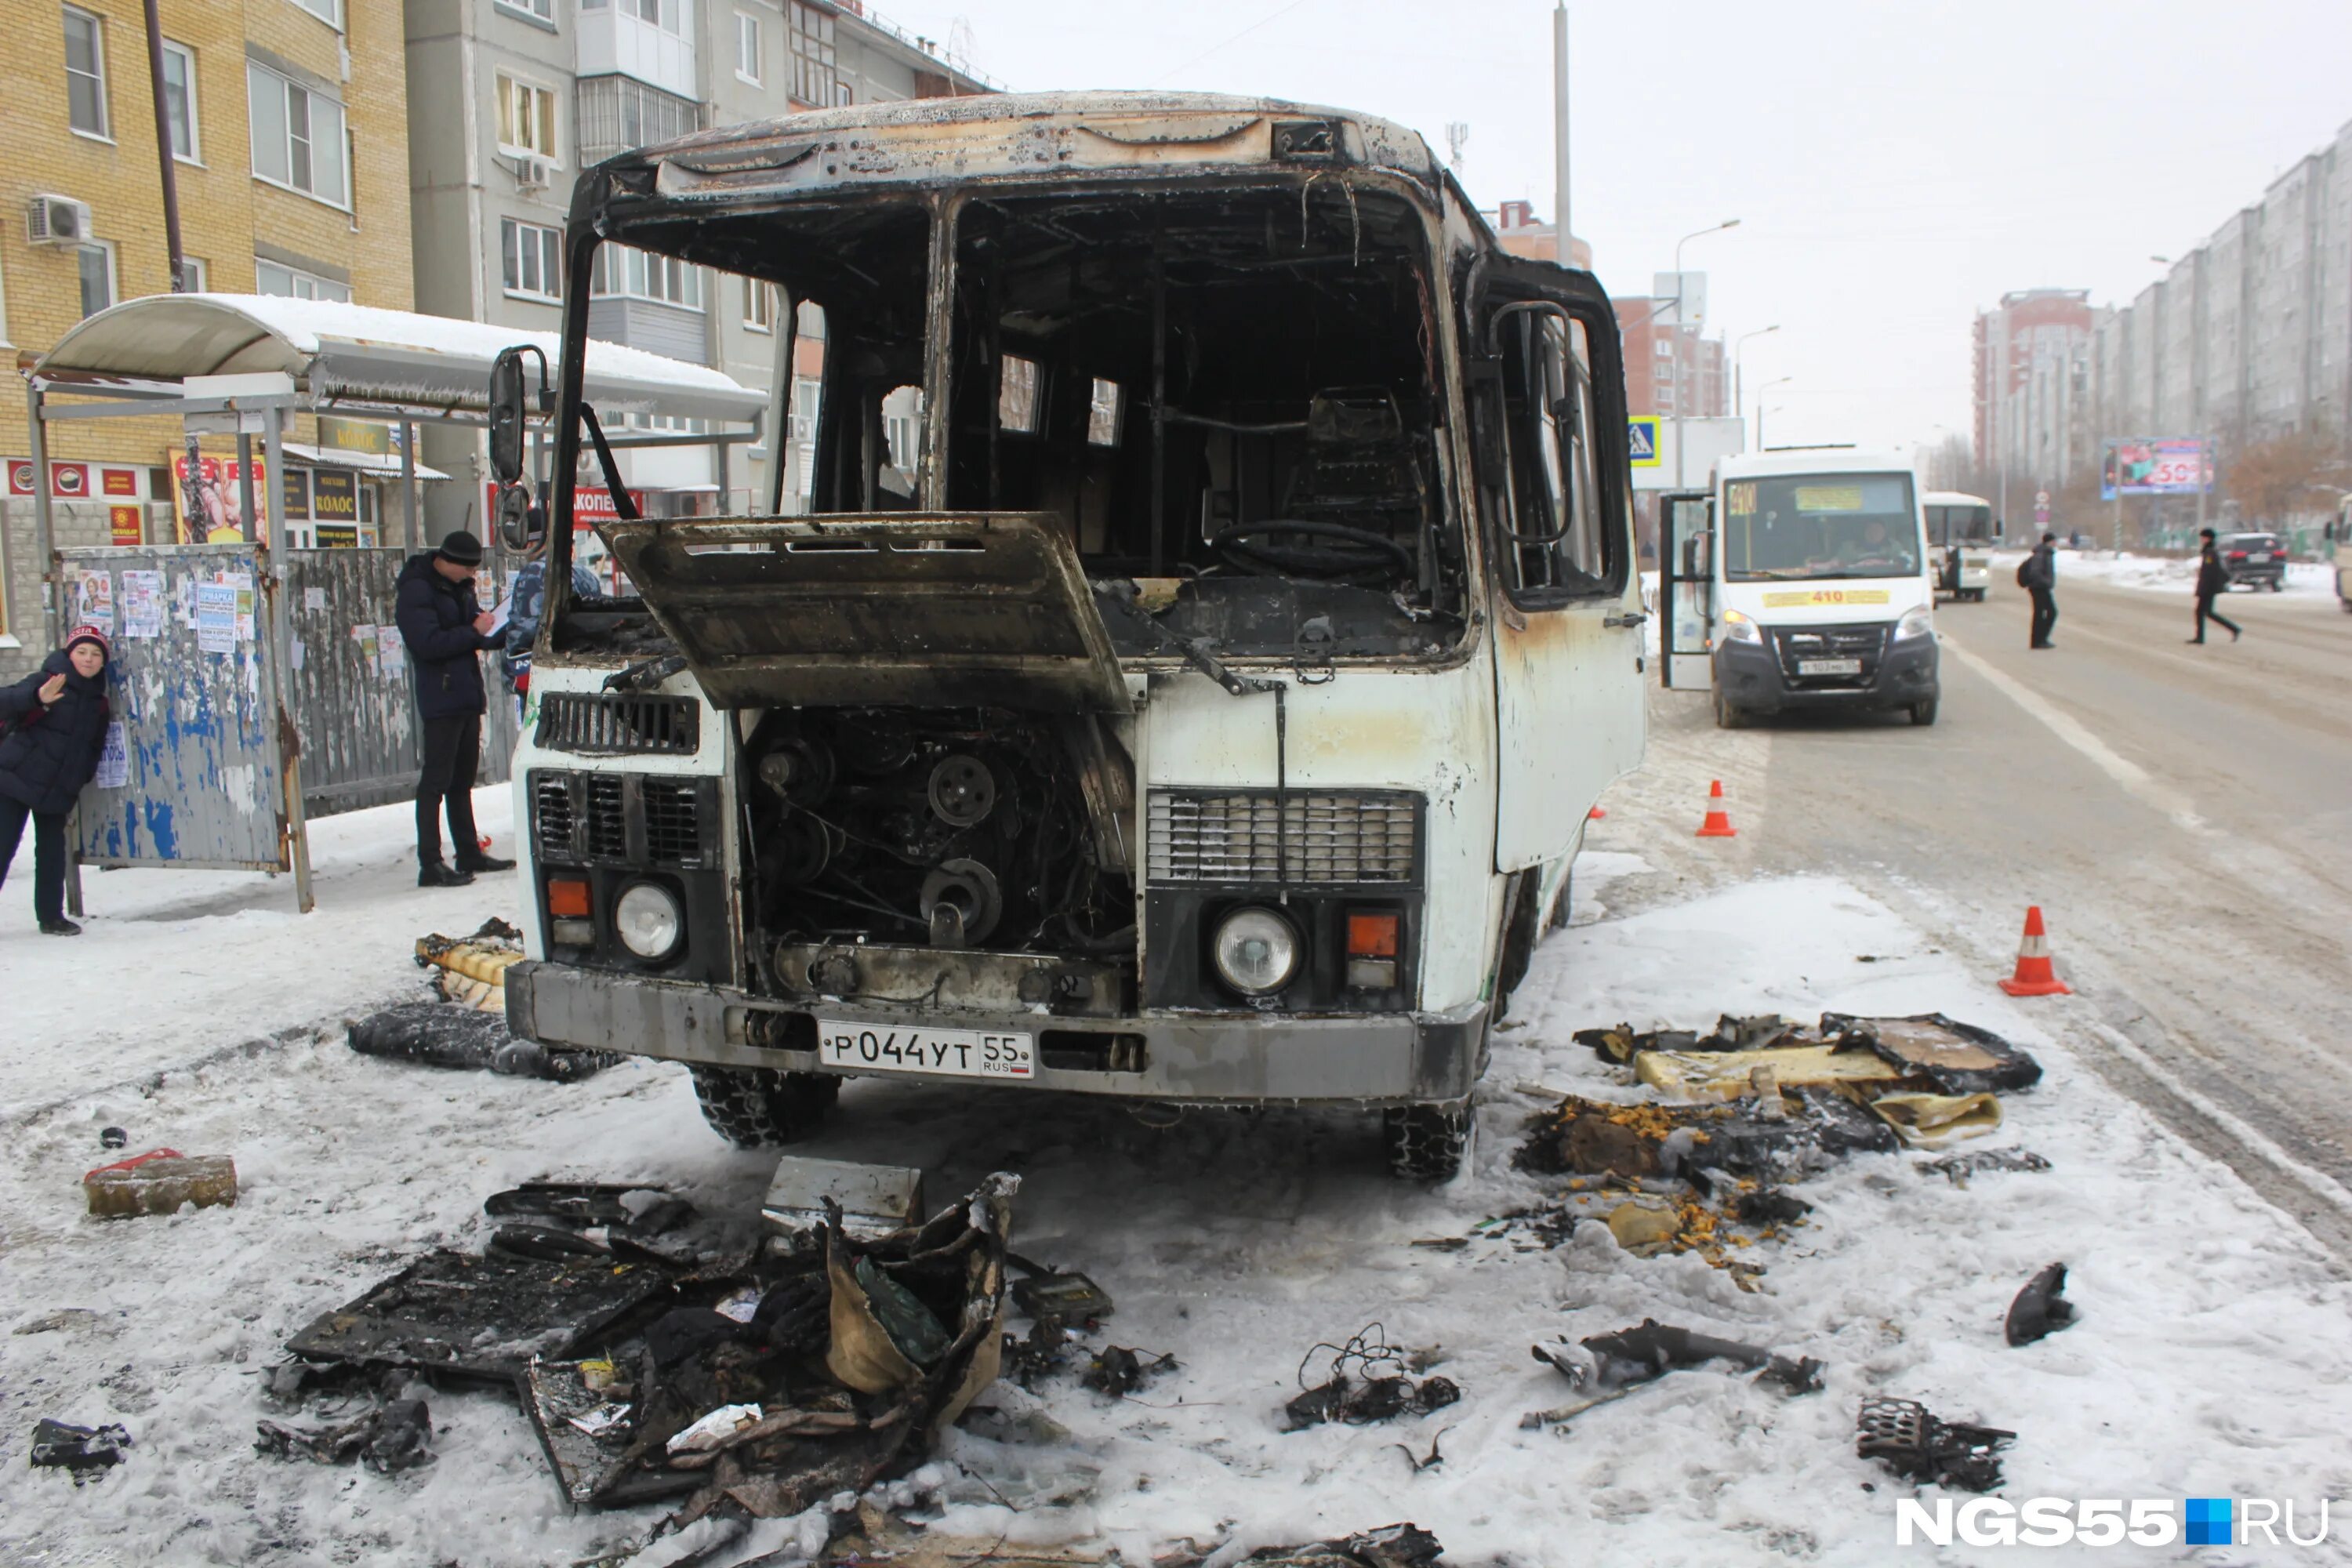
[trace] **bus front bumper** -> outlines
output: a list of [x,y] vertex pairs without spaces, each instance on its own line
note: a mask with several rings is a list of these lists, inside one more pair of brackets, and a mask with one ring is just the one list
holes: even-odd
[[523,962],[505,973],[509,1027],[515,1035],[555,1047],[598,1050],[715,1066],[1040,1089],[1177,1103],[1244,1105],[1310,1102],[1396,1105],[1459,1101],[1468,1096],[1484,1064],[1487,1006],[1483,1001],[1443,1012],[1301,1016],[1277,1014],[1160,1013],[1112,1017],[1076,1017],[1029,1012],[898,1007],[870,1002],[824,1004],[823,1016],[887,1029],[946,1029],[1031,1035],[1038,1059],[1032,1076],[1017,1079],[830,1065],[815,1050],[817,1009],[778,1004],[734,990],[540,962]]

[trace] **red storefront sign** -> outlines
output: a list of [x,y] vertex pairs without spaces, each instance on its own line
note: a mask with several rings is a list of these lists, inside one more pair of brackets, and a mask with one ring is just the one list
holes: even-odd
[[100,469],[100,487],[103,494],[111,497],[136,497],[140,494],[138,471],[134,469],[110,467]]

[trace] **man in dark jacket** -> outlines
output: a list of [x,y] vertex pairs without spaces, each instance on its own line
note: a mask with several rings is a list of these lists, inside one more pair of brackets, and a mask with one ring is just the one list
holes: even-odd
[[2206,624],[2209,620],[2229,630],[2233,642],[2239,640],[2242,629],[2237,623],[2219,614],[2215,607],[2216,598],[2228,590],[2229,575],[2220,558],[2215,530],[2208,527],[2200,531],[2201,543],[2198,574],[2194,587],[2196,605],[2195,634],[2188,642],[2201,646],[2205,641]]
[[2055,532],[2044,531],[2039,544],[2019,568],[2018,582],[2029,591],[2032,605],[2030,648],[2038,649],[2053,647],[2049,637],[2059,616],[2054,600],[2055,568],[2054,563]]
[[[533,648],[542,617],[548,547],[543,509],[534,504],[530,510],[529,558],[511,581],[508,602],[508,617],[501,657],[504,671],[520,704],[528,695]],[[593,573],[575,559],[570,572],[571,594],[574,600],[596,597],[600,588]]]
[[0,880],[17,848],[28,816],[35,828],[35,909],[39,930],[47,935],[77,935],[82,929],[64,916],[65,822],[82,789],[95,776],[110,719],[104,676],[109,649],[105,633],[88,625],[74,631],[63,648],[48,656],[38,673],[0,691]]
[[[515,862],[484,853],[473,821],[471,793],[478,776],[481,725],[487,705],[478,654],[499,645],[492,614],[479,608],[472,584],[484,552],[478,537],[462,530],[448,536],[435,552],[412,556],[402,572],[397,589],[396,620],[415,678],[419,718],[423,721],[424,757],[415,802],[419,887],[460,886],[470,883],[475,873],[510,869]],[[442,861],[438,819],[446,809],[455,865]]]

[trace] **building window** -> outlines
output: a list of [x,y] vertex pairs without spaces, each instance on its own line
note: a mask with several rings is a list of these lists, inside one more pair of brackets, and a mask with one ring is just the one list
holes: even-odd
[[63,11],[69,126],[77,132],[101,138],[110,137],[102,30],[99,17],[69,6]]
[[497,77],[499,136],[501,150],[509,153],[553,162],[558,158],[554,120],[554,96],[551,90],[499,73]]
[[665,142],[702,129],[699,105],[622,77],[605,76],[581,80],[577,87],[575,132],[583,163],[594,163],[624,151]]
[[533,225],[509,218],[501,221],[504,288],[508,293],[553,300],[561,299],[561,233],[553,227]]
[[208,264],[203,259],[183,255],[182,259],[184,291],[193,293],[208,291]]
[[609,243],[597,250],[592,279],[592,298],[631,298],[664,303],[698,311],[703,308],[701,268],[692,264]]
[[348,285],[268,260],[257,260],[257,291],[260,294],[350,303],[352,292]]
[[774,285],[745,277],[743,283],[743,321],[747,330],[759,332],[772,332],[774,322],[776,297]]
[[[687,8],[691,0],[619,0],[620,13],[679,37],[688,33]],[[583,9],[603,9],[603,0],[583,0]]]
[[198,123],[194,52],[184,46],[166,41],[163,46],[165,104],[173,156],[181,162],[199,163],[201,156]]
[[253,169],[257,178],[306,194],[336,207],[349,207],[347,156],[342,105],[249,61],[248,84],[252,125]]
[[736,72],[740,79],[757,86],[762,79],[762,27],[759,18],[740,12],[736,14],[737,54]]
[[85,319],[109,308],[116,301],[116,265],[115,247],[110,241],[81,245],[78,249],[80,313]]
[[293,0],[293,3],[331,26],[341,28],[341,0]]
[[[517,11],[543,22],[553,23],[553,0],[497,0],[497,4],[502,8]],[[584,5],[583,8],[590,8]]]
[[787,10],[793,74],[790,93],[793,100],[809,106],[830,106],[837,102],[834,15],[799,0],[789,0]]

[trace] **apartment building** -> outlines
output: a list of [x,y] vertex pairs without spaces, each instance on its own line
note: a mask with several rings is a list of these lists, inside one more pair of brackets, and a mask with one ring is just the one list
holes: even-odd
[[2097,318],[2086,290],[2043,288],[2005,293],[1995,310],[1978,313],[1973,331],[1974,455],[1982,472],[2005,474],[2029,488],[2058,489],[2098,454],[2089,390],[2093,376],[2094,334]]
[[[165,104],[191,289],[351,300],[400,310],[412,304],[404,57],[396,12],[371,0],[159,0]],[[0,352],[26,368],[81,319],[124,299],[171,289],[144,8],[139,0],[0,0],[0,27],[12,43],[0,66]],[[41,626],[31,499],[41,483],[58,500],[58,541],[62,546],[156,542],[172,537],[174,461],[185,452],[179,421],[168,418],[68,423],[51,427],[47,476],[31,471],[26,385],[14,375],[0,398],[0,456],[7,457],[0,568],[0,679],[28,667]],[[376,431],[331,430],[326,443],[308,416],[292,434],[317,466],[350,477],[371,533],[375,499],[363,475]],[[234,438],[207,438],[204,456],[234,460]],[[313,521],[304,512],[290,519],[310,543]]]
[[[910,35],[852,0],[406,0],[416,299],[425,311],[542,331],[560,331],[564,284],[561,226],[580,172],[615,153],[709,127],[768,119],[814,107],[996,91],[999,84],[946,58],[942,46]],[[776,293],[765,284],[607,247],[590,282],[593,336],[722,370],[745,385],[767,389],[777,375]],[[741,506],[767,490],[774,455],[763,442],[719,466],[706,447],[643,448],[623,454],[625,481],[652,515],[700,514]],[[486,458],[478,436],[451,430],[427,436],[426,461],[467,480],[427,498],[427,529],[436,537],[462,525],[479,529],[486,511]],[[813,382],[822,363],[823,319],[810,310],[799,316],[792,375]],[[800,493],[803,450],[789,436],[783,445],[787,494]],[[600,482],[583,481],[583,516],[610,502]]]

